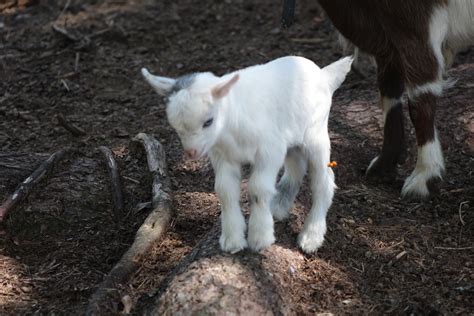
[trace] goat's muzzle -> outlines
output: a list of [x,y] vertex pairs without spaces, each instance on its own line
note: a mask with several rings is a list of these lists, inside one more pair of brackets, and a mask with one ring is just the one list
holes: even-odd
[[196,159],[198,155],[197,154],[197,150],[195,149],[188,149],[184,151],[184,156],[185,160],[194,160]]

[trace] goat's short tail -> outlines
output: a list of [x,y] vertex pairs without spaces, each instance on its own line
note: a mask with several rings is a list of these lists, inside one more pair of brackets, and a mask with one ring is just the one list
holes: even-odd
[[339,87],[345,79],[347,74],[351,70],[351,65],[354,59],[351,55],[350,57],[345,57],[323,68],[322,70],[325,75],[330,89],[332,94],[335,90],[339,88]]

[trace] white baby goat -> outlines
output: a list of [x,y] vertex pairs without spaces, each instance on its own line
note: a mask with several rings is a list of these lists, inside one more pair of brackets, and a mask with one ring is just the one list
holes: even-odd
[[[347,57],[321,69],[310,60],[300,57],[283,57],[262,65],[253,66],[218,77],[209,72],[192,74],[175,79],[151,75],[146,69],[142,69],[143,76],[160,95],[169,97],[166,109],[169,122],[179,135],[187,157],[193,159],[208,154],[215,171],[215,189],[222,205],[222,231],[219,243],[223,251],[235,253],[249,246],[252,250],[259,251],[275,242],[272,214],[276,220],[286,219],[309,165],[313,198],[312,207],[298,240],[299,246],[307,253],[313,253],[322,245],[326,231],[326,214],[331,204],[335,187],[333,170],[328,166],[330,159],[330,140],[328,134],[328,120],[333,92],[339,87],[350,69],[352,58]],[[248,233],[248,245],[245,237],[246,225],[239,203],[242,164],[250,163],[253,167],[248,185],[251,204]],[[284,164],[284,173],[276,188],[277,174]]]

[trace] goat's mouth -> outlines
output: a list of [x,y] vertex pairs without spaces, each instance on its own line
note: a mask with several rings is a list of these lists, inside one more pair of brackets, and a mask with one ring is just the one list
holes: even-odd
[[196,161],[201,159],[207,156],[207,151],[205,150],[185,150],[183,157],[185,161]]

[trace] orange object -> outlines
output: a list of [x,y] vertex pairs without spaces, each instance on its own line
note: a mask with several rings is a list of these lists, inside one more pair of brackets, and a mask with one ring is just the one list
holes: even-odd
[[330,162],[329,162],[327,166],[332,168],[337,167],[337,162],[336,161],[332,161]]

